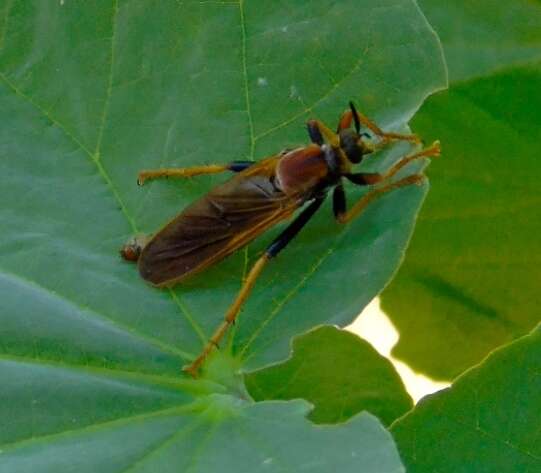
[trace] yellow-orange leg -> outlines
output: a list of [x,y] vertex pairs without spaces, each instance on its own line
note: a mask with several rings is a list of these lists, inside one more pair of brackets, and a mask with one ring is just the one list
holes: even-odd
[[[373,189],[368,192],[356,202],[350,210],[342,213],[337,213],[336,218],[341,223],[347,223],[358,216],[372,201],[383,194],[402,187],[414,184],[420,184],[424,180],[424,176],[419,174],[415,174],[406,177],[394,182],[389,182]],[[431,146],[420,151],[402,158],[396,163],[384,174],[375,174],[362,173],[357,176],[362,176],[364,184],[375,184],[388,181],[402,168],[414,160],[426,157],[436,157],[440,155],[440,144],[437,140]],[[345,200],[342,200],[340,207],[345,207]]]
[[[403,134],[383,131],[378,125],[356,109],[356,113],[359,120],[360,124],[367,128],[382,140],[384,145],[390,141],[406,141],[414,143],[421,143],[420,138],[414,134]],[[339,131],[350,127],[353,120],[353,114],[352,110],[346,110],[343,114],[339,122],[338,129]]]
[[185,178],[205,174],[214,174],[223,172],[229,170],[229,165],[204,165],[200,166],[196,166],[187,168],[167,168],[151,170],[144,170],[139,173],[137,183],[142,186],[148,179],[165,178]]
[[248,297],[257,279],[264,267],[270,259],[269,255],[266,253],[259,258],[252,268],[242,286],[236,298],[229,308],[225,316],[223,321],[215,331],[204,347],[200,355],[189,365],[183,367],[183,371],[188,372],[192,377],[197,377],[199,369],[214,348],[218,346],[228,329],[235,321],[243,304]]
[[344,224],[349,222],[361,214],[372,201],[384,194],[393,190],[413,184],[421,184],[425,178],[423,175],[418,174],[414,174],[401,179],[373,189],[368,192],[362,197],[345,213],[337,215],[336,218],[338,222]]
[[430,147],[425,148],[420,151],[404,157],[397,161],[388,171],[383,174],[371,174],[366,179],[368,184],[373,184],[390,179],[400,171],[404,167],[412,161],[425,157],[439,157],[441,150],[439,141],[435,141]]

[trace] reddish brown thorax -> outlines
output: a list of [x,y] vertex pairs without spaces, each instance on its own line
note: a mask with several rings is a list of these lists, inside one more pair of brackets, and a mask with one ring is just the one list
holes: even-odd
[[293,150],[284,155],[277,164],[276,171],[277,185],[284,193],[289,195],[298,193],[315,187],[328,175],[328,167],[324,158],[319,145],[310,145],[306,147]]

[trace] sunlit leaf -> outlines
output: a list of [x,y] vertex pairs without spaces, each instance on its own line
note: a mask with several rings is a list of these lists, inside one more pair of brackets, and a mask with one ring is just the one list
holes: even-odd
[[409,473],[502,472],[524,473],[541,470],[541,444],[539,440],[539,427],[541,423],[541,374],[539,370],[541,355],[541,331],[538,327],[534,332],[495,352],[481,364],[458,378],[451,388],[427,397],[420,401],[413,411],[392,425],[392,431]]

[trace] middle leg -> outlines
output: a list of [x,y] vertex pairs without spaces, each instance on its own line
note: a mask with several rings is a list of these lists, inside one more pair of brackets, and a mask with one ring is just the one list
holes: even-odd
[[235,321],[244,303],[247,299],[257,279],[268,262],[278,254],[299,232],[306,224],[319,208],[324,200],[324,196],[316,199],[298,215],[296,219],[268,246],[265,252],[256,262],[250,271],[236,298],[229,308],[223,320],[204,347],[200,355],[189,365],[184,367],[183,370],[196,378],[201,366],[213,350],[218,346],[228,329]]

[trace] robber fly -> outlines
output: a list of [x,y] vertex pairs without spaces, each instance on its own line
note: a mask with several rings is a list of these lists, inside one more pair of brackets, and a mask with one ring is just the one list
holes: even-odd
[[[418,173],[396,180],[392,179],[399,170],[412,161],[424,157],[434,157],[440,154],[439,142],[418,152],[403,157],[384,173],[352,172],[352,166],[361,162],[364,156],[384,147],[390,142],[400,140],[419,143],[418,136],[384,132],[350,103],[350,108],[344,112],[339,121],[336,134],[317,119],[308,121],[307,126],[311,144],[275,155],[258,161],[236,161],[223,165],[212,165],[184,168],[149,170],[140,172],[138,181],[141,186],[146,180],[164,177],[184,177],[230,171],[236,174],[190,205],[145,243],[134,241],[125,246],[120,252],[125,259],[137,261],[140,274],[145,280],[158,287],[172,286],[218,262],[243,247],[278,223],[291,218],[299,208],[304,208],[296,217],[272,242],[252,267],[239,292],[222,321],[198,357],[184,370],[195,377],[206,358],[220,342],[229,327],[235,320],[264,266],[280,252],[294,238],[321,206],[328,192],[332,190],[334,215],[339,223],[346,223],[358,216],[373,199],[384,193],[404,186],[421,183],[424,177]],[[343,182],[344,178],[358,186],[375,185],[347,211]],[[375,139],[371,139],[368,133],[361,133],[361,125],[371,132]]]

